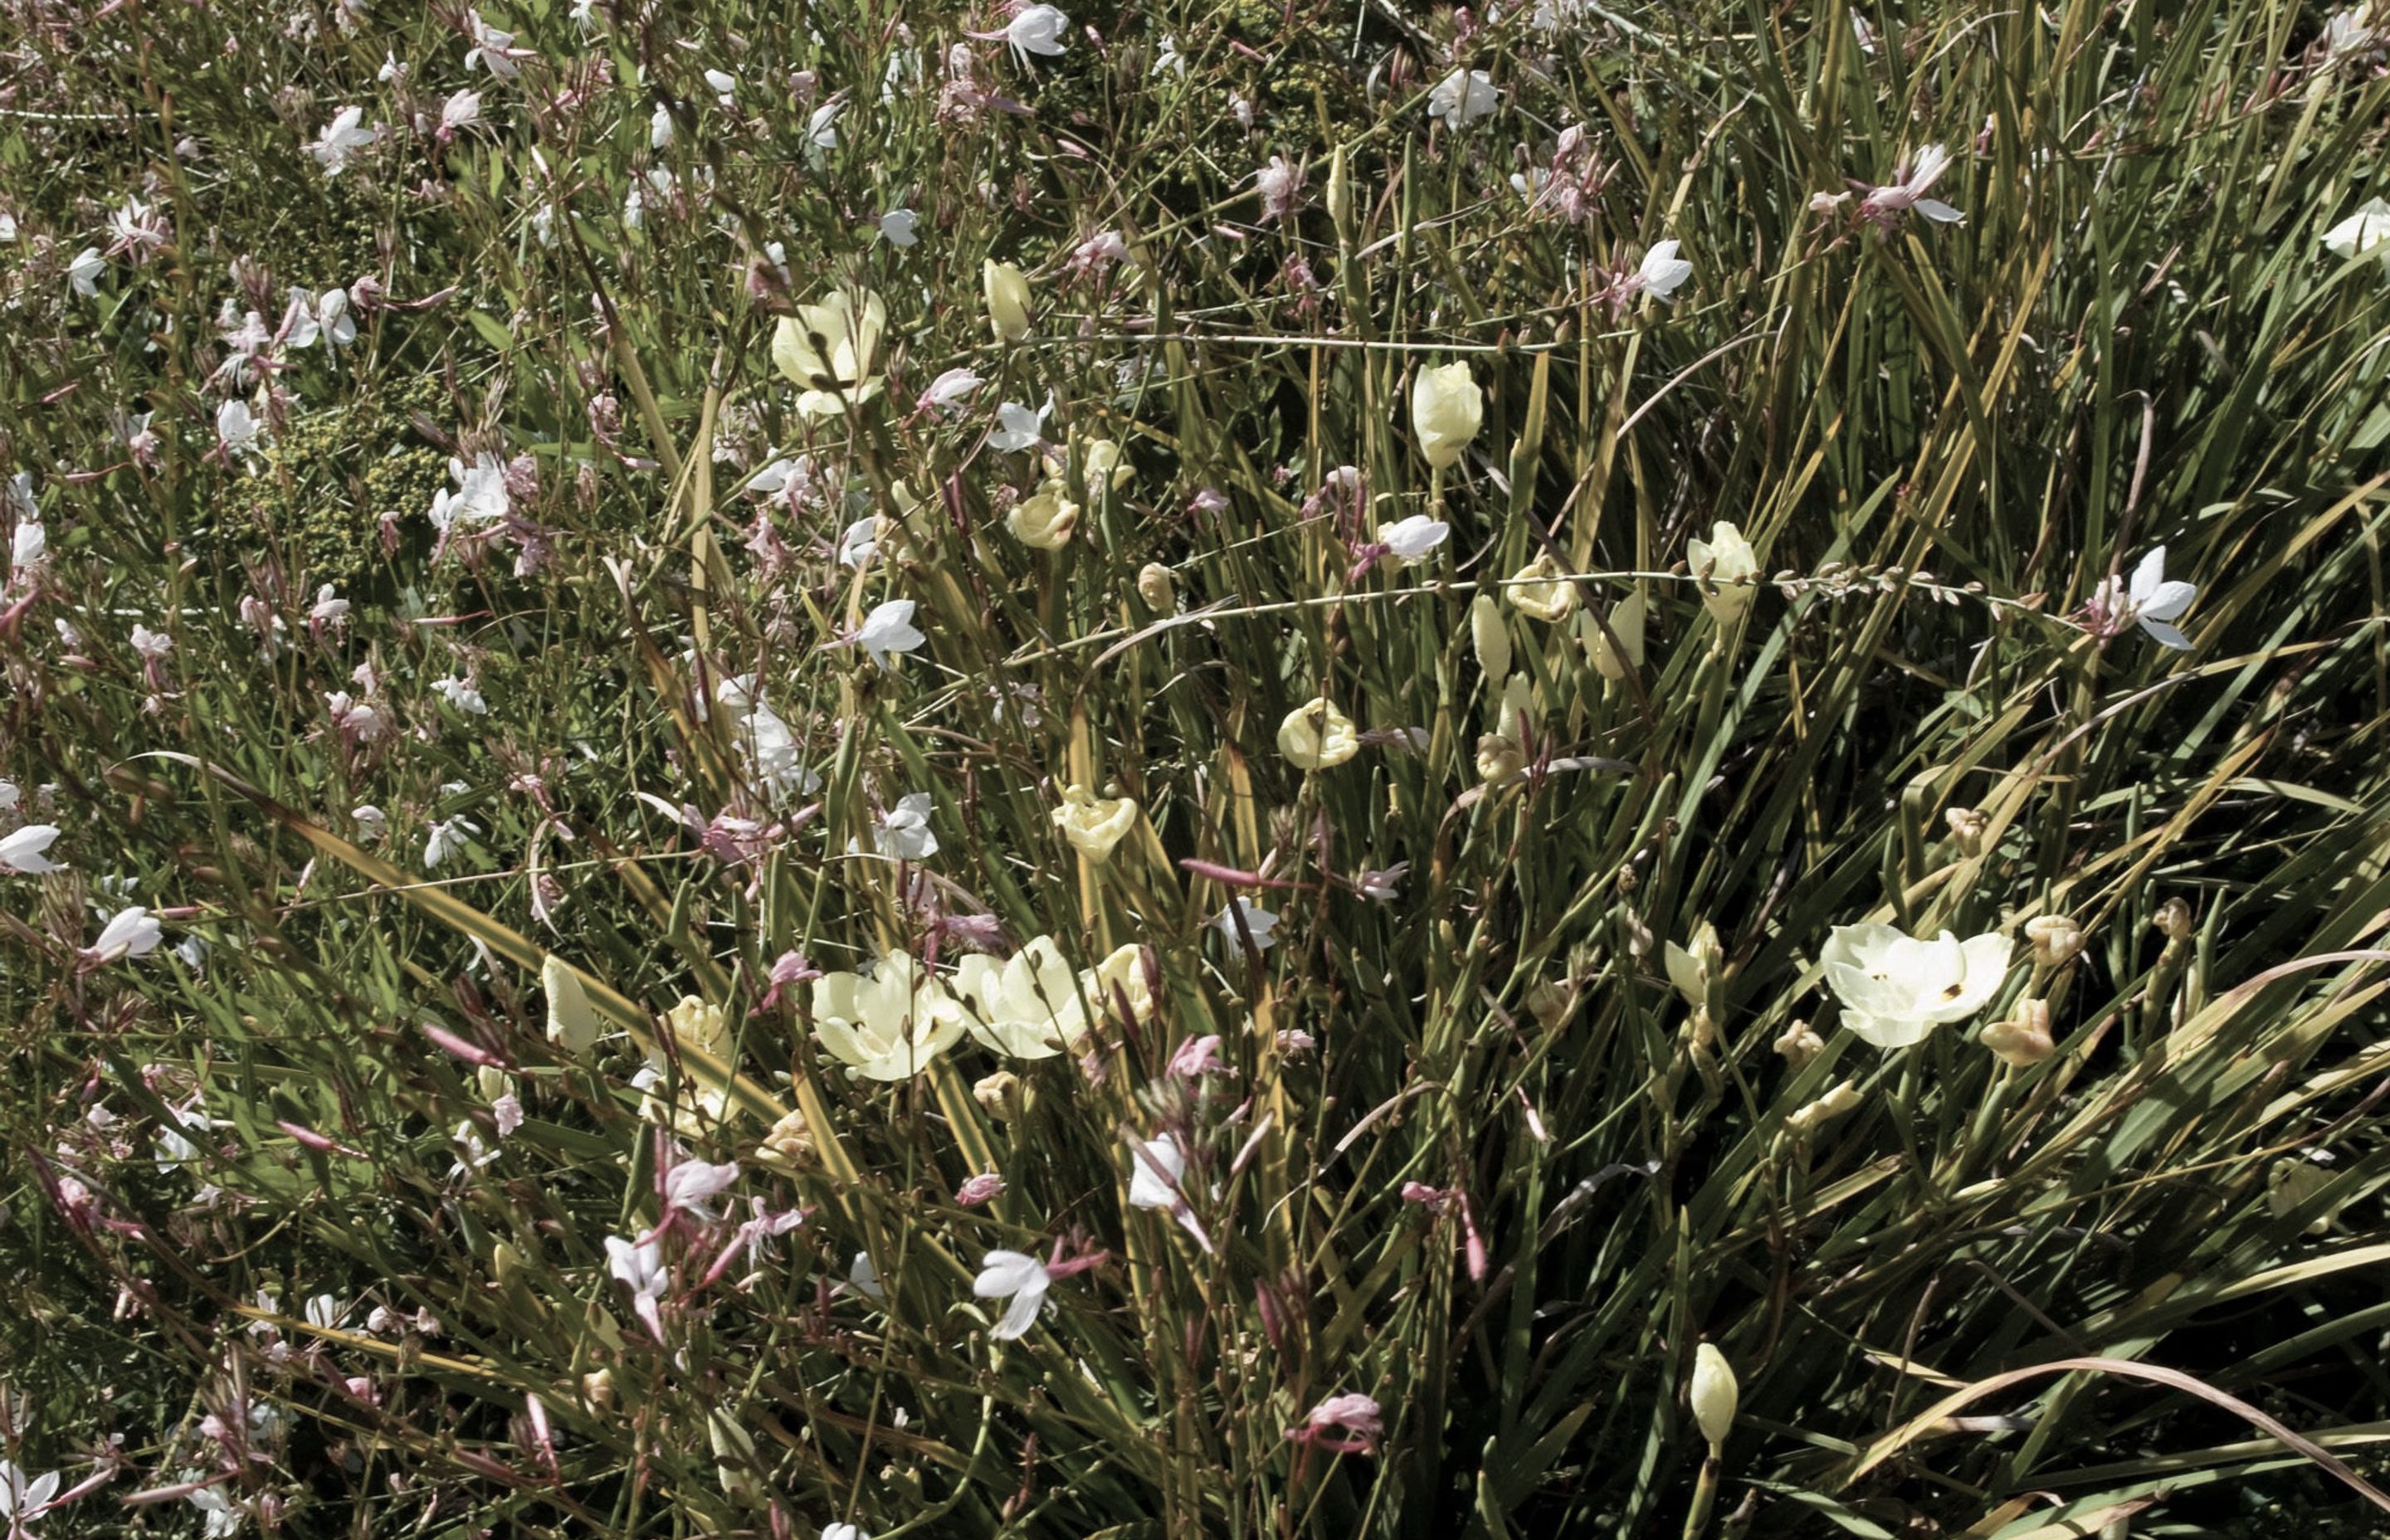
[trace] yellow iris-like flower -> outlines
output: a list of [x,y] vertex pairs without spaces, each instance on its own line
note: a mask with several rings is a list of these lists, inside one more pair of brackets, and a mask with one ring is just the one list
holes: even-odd
[[1278,730],[1277,740],[1281,753],[1298,768],[1307,772],[1334,767],[1354,759],[1361,748],[1354,722],[1328,699],[1318,697],[1287,714]]
[[1135,826],[1139,808],[1134,799],[1124,797],[1109,799],[1097,798],[1083,786],[1072,785],[1063,793],[1063,804],[1052,811],[1051,820],[1079,853],[1094,862],[1106,860]]
[[881,382],[870,374],[885,323],[885,306],[880,296],[870,291],[839,289],[816,303],[799,306],[795,317],[782,317],[776,329],[771,350],[773,362],[789,379],[806,388],[797,403],[797,411],[808,419],[837,415],[877,395]]

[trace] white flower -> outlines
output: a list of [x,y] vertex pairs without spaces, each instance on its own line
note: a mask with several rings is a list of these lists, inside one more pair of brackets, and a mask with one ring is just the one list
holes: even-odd
[[1923,196],[1951,163],[1947,151],[1938,144],[1918,150],[1913,158],[1904,158],[1893,183],[1871,190],[1860,205],[1863,214],[1887,224],[1912,210],[1937,223],[1957,223],[1964,216],[1949,204]]
[[884,602],[870,611],[855,634],[854,641],[884,669],[890,667],[889,656],[911,651],[924,644],[926,636],[911,623],[917,601],[903,599]]
[[107,923],[93,944],[83,954],[96,963],[107,963],[148,955],[157,949],[161,940],[161,924],[145,907],[134,906],[119,911]]
[[993,447],[1003,452],[1019,452],[1034,448],[1043,441],[1043,408],[1036,411],[1011,402],[1000,404],[997,414],[997,427],[989,434],[988,443]]
[[487,70],[494,78],[512,79],[520,72],[519,59],[526,51],[513,49],[515,35],[488,25],[476,8],[467,11],[467,26],[471,44],[466,55],[466,66],[469,70],[477,65]]
[[885,1300],[886,1294],[885,1288],[867,1252],[858,1251],[855,1254],[850,1267],[848,1285],[857,1293],[873,1300]]
[[1698,1345],[1689,1397],[1695,1419],[1705,1440],[1715,1447],[1723,1444],[1736,1417],[1740,1391],[1734,1371],[1721,1351],[1712,1343],[1703,1342]]
[[664,1179],[662,1195],[665,1210],[687,1213],[711,1224],[716,1217],[704,1204],[728,1188],[740,1175],[737,1163],[713,1164],[700,1161],[686,1161],[673,1167]]
[[2390,205],[2378,197],[2369,199],[2346,219],[2325,233],[2320,241],[2332,254],[2346,262],[2366,254],[2377,254],[2385,271],[2390,271]]
[[483,832],[482,828],[461,815],[435,821],[430,826],[423,859],[426,869],[437,867],[453,853],[465,845],[468,835],[478,835]]
[[878,553],[879,515],[868,515],[852,523],[842,532],[837,547],[836,558],[840,564],[851,568],[859,568]]
[[1257,950],[1267,951],[1273,944],[1272,932],[1279,922],[1279,916],[1240,896],[1210,922],[1232,946],[1240,944],[1236,916],[1240,913]]
[[98,249],[86,247],[77,253],[67,269],[67,277],[74,292],[81,297],[90,298],[96,296],[96,280],[105,268],[105,262]]
[[956,367],[944,371],[934,379],[921,396],[919,404],[922,407],[945,412],[956,407],[985,382],[982,378],[967,367]]
[[1178,50],[1175,34],[1164,34],[1158,44],[1153,60],[1149,71],[1150,74],[1159,75],[1166,71],[1175,73],[1183,79],[1187,75],[1188,63]]
[[827,1051],[867,1079],[886,1081],[908,1080],[962,1036],[966,1029],[963,1008],[909,953],[896,952],[880,959],[869,977],[839,970],[813,981],[811,1010],[816,1036]]
[[651,149],[662,150],[669,148],[674,141],[675,126],[669,109],[661,103],[654,109],[650,117],[649,140]]
[[989,1334],[996,1341],[1014,1341],[1025,1335],[1035,1323],[1052,1281],[1048,1270],[1033,1257],[1017,1251],[996,1250],[984,1254],[982,1271],[973,1282],[973,1294],[982,1299],[1009,1298],[1011,1303]]
[[351,811],[351,818],[357,827],[359,841],[368,843],[378,841],[386,834],[387,817],[383,811],[372,804],[360,804]]
[[1446,543],[1449,533],[1449,524],[1423,514],[1413,514],[1377,530],[1377,539],[1386,545],[1391,555],[1401,563],[1418,562]]
[[11,1535],[20,1533],[24,1525],[40,1517],[56,1496],[61,1483],[60,1474],[55,1471],[29,1480],[22,1469],[11,1461],[0,1457],[0,1522]]
[[355,340],[357,327],[351,314],[348,292],[336,287],[311,298],[302,289],[290,289],[289,318],[286,324],[286,344],[293,349],[310,347],[320,338],[333,350],[349,345]]
[[1946,930],[1932,941],[1911,938],[1892,926],[1870,923],[1834,928],[1820,956],[1829,987],[1844,1007],[1843,1023],[1863,1040],[1885,1049],[1908,1046],[1924,1039],[1934,1026],[1960,1020],[1980,1011],[2003,982],[2012,947],[2008,937],[1990,931],[1960,941]]
[[1488,71],[1456,70],[1436,85],[1429,96],[1428,111],[1432,119],[1443,118],[1449,128],[1461,128],[1494,112],[1499,105],[1499,95]]
[[1180,1189],[1187,1161],[1171,1136],[1165,1134],[1147,1142],[1130,1135],[1124,1136],[1130,1147],[1132,1173],[1128,1199],[1131,1207],[1175,1211],[1186,1205]]
[[342,109],[320,133],[316,141],[306,148],[323,167],[327,177],[336,175],[346,167],[355,153],[374,144],[379,136],[380,126],[363,127],[364,108],[352,106]]
[[486,714],[488,709],[484,699],[468,679],[451,677],[432,681],[430,688],[442,696],[453,708],[469,714]]
[[443,135],[450,135],[479,122],[482,99],[480,93],[469,90],[461,90],[451,95],[443,105],[441,130]]
[[2179,617],[2196,598],[2196,585],[2165,579],[2165,546],[2158,545],[2146,554],[2135,567],[2120,604],[2114,592],[2114,579],[2101,584],[2101,600],[2118,626],[2127,616],[2158,644],[2174,650],[2191,650],[2192,645],[2187,635],[2171,622]]
[[[870,1540],[870,1536],[854,1524],[843,1522],[833,1522],[825,1525],[820,1533],[819,1540]],[[901,1411],[896,1415],[900,1417],[904,1415]]]
[[816,109],[810,116],[805,133],[806,143],[815,150],[825,151],[835,148],[838,141],[835,122],[845,107],[843,99],[832,98]]
[[670,1288],[670,1277],[658,1242],[652,1238],[636,1244],[623,1238],[610,1236],[603,1238],[610,1276],[633,1290],[635,1309],[661,1341],[663,1335],[657,1303]]
[[888,211],[880,217],[877,226],[878,235],[898,248],[912,248],[919,243],[918,228],[919,214],[911,210],[900,208]]
[[61,833],[57,827],[45,824],[28,824],[0,838],[0,867],[19,874],[39,875],[63,869],[60,866],[48,860],[45,853]]
[[337,625],[346,622],[351,610],[351,601],[340,596],[332,584],[325,584],[320,587],[315,601],[309,610],[309,619],[312,623],[328,626]]
[[1022,8],[1009,20],[1001,33],[1020,64],[1026,69],[1031,54],[1059,58],[1065,50],[1064,42],[1070,24],[1067,15],[1049,4],[1034,4]]
[[900,798],[896,807],[880,815],[874,831],[874,845],[880,854],[893,859],[915,861],[924,860],[936,853],[940,844],[929,826],[935,801],[930,793],[915,792]]
[[20,520],[14,528],[11,550],[12,571],[21,571],[42,563],[46,554],[46,536],[45,525],[37,520]]
[[1638,289],[1657,300],[1669,301],[1692,274],[1692,264],[1677,256],[1680,243],[1672,239],[1655,243],[1644,258],[1637,276]]
[[231,399],[221,404],[216,417],[216,426],[220,443],[228,455],[246,456],[258,453],[257,442],[261,427],[249,406],[242,400]]
[[[240,1532],[246,1520],[246,1509],[217,1485],[206,1485],[188,1494],[188,1501],[205,1516],[204,1534],[206,1540],[223,1540]],[[186,1482],[199,1482],[206,1479],[203,1472],[194,1470],[184,1473]]]
[[469,468],[460,458],[451,457],[448,468],[456,487],[437,492],[428,515],[436,530],[443,533],[459,521],[478,523],[505,520],[511,508],[510,496],[506,487],[504,468],[494,456],[484,453]]
[[718,104],[725,109],[734,106],[738,82],[735,76],[720,70],[707,69],[701,73],[709,87],[716,93]]

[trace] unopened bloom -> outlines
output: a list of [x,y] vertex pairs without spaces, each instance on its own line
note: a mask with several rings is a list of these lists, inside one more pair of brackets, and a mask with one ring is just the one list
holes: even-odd
[[865,1077],[884,1082],[909,1079],[960,1038],[966,1030],[965,1013],[936,978],[908,953],[896,952],[879,959],[869,976],[842,971],[828,973],[813,982],[812,1010],[816,1036],[827,1051]]
[[2014,1067],[2028,1067],[2048,1058],[2056,1051],[2048,1001],[2027,997],[2017,1002],[2010,1017],[1987,1025],[1979,1035],[1984,1046],[2005,1062]]
[[160,922],[144,907],[135,906],[121,910],[109,919],[93,944],[84,955],[95,963],[105,963],[148,955],[159,946],[161,937]]
[[1490,687],[1494,683],[1508,677],[1512,655],[1512,648],[1506,622],[1498,606],[1489,594],[1481,593],[1471,601],[1470,622],[1473,655]]
[[1009,1298],[1010,1304],[989,1334],[996,1341],[1018,1341],[1034,1325],[1051,1284],[1051,1274],[1035,1258],[1017,1251],[997,1249],[984,1254],[982,1271],[974,1280],[973,1294],[982,1299]]
[[2378,197],[2370,199],[2347,218],[2319,237],[2328,251],[2345,262],[2369,254],[2376,255],[2386,272],[2390,272],[2390,205]]
[[[983,265],[983,294],[990,326],[998,341],[1017,342],[1029,335],[1032,327],[1030,289],[1026,276],[1018,266],[987,259]],[[1036,6],[1032,9],[1050,10],[1051,6]]]
[[1136,586],[1140,597],[1148,607],[1159,614],[1170,614],[1176,611],[1175,584],[1169,569],[1159,563],[1148,563],[1137,574]]
[[1442,469],[1458,461],[1479,430],[1483,418],[1484,394],[1465,362],[1456,362],[1440,367],[1421,369],[1415,378],[1411,393],[1411,411],[1414,432],[1421,454],[1433,468]]
[[1604,623],[1598,623],[1589,610],[1579,622],[1579,634],[1598,672],[1606,679],[1622,679],[1643,662],[1646,600],[1639,587],[1611,610]]
[[45,824],[29,824],[0,837],[0,867],[19,874],[40,875],[62,869],[60,866],[48,860],[45,853],[60,834],[59,828]]
[[1135,827],[1139,808],[1134,798],[1097,798],[1086,787],[1074,784],[1064,789],[1062,804],[1051,811],[1050,821],[1080,853],[1091,861],[1103,862]]
[[806,418],[835,416],[875,396],[881,382],[870,373],[885,323],[885,303],[874,291],[839,289],[815,303],[799,306],[796,316],[781,318],[776,328],[771,352],[774,363],[787,379],[805,388],[796,408]]
[[1749,606],[1755,592],[1751,585],[1758,571],[1757,555],[1741,531],[1729,521],[1715,521],[1710,541],[1690,540],[1687,550],[1690,570],[1697,582],[1703,604],[1722,629],[1732,624]]
[[1820,956],[1829,986],[1844,1006],[1843,1023],[1862,1039],[1884,1050],[1907,1046],[1922,1040],[1935,1025],[1961,1020],[1981,1009],[2004,981],[2011,947],[2007,937],[1989,931],[1960,941],[1947,930],[1932,940],[1913,939],[1892,926],[1870,923],[1834,928]]
[[1739,1387],[1733,1369],[1720,1350],[1707,1341],[1697,1348],[1690,1395],[1694,1419],[1707,1442],[1715,1446],[1723,1444],[1734,1421],[1739,1401]]
[[1846,1080],[1835,1085],[1818,1098],[1799,1108],[1786,1118],[1786,1129],[1797,1137],[1811,1134],[1829,1121],[1844,1115],[1860,1105],[1861,1099],[1853,1082]]
[[1307,772],[1331,768],[1348,762],[1359,752],[1360,744],[1353,720],[1324,698],[1316,699],[1288,713],[1278,729],[1277,740],[1280,752],[1297,768]]
[[1499,105],[1499,96],[1489,72],[1482,70],[1454,70],[1429,93],[1428,110],[1431,119],[1442,119],[1449,128],[1458,129],[1494,112]]
[[600,1034],[599,1023],[577,972],[552,954],[543,960],[542,982],[546,999],[546,1040],[576,1056],[586,1055]]

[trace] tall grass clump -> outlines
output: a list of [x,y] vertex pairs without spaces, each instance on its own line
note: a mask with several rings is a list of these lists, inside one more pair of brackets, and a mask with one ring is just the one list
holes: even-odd
[[0,468],[15,536],[0,601],[1,1515],[15,1535],[1379,1537],[2368,1535],[2387,1523],[2390,671],[2381,535],[2390,499],[2390,14],[2261,0],[1502,6],[656,4],[0,4]]

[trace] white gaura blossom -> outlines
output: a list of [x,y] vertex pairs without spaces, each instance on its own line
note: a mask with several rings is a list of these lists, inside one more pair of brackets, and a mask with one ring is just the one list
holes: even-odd
[[1829,987],[1844,1006],[1843,1024],[1866,1042],[1885,1049],[1908,1046],[1925,1038],[1934,1026],[1962,1020],[1981,1010],[2003,983],[2012,945],[2007,937],[1993,931],[1960,940],[1946,930],[1932,940],[1912,939],[1893,926],[1868,923],[1834,928],[1820,956]]
[[1023,6],[1010,18],[1001,34],[1021,67],[1029,68],[1031,55],[1059,57],[1063,54],[1070,23],[1066,14],[1052,5],[1040,3]]
[[1093,974],[1074,972],[1052,937],[1040,935],[1002,964],[982,954],[964,956],[957,968],[954,989],[968,1010],[967,1026],[971,1035],[991,1049],[1017,1059],[1047,1059],[1076,1045],[1088,1032],[1087,995],[1102,988]]
[[1176,1211],[1186,1206],[1180,1187],[1188,1162],[1171,1135],[1163,1134],[1151,1140],[1139,1140],[1133,1135],[1124,1136],[1130,1147],[1131,1176],[1128,1197],[1129,1205],[1140,1209]]
[[806,389],[796,403],[799,414],[810,419],[837,415],[877,395],[881,382],[872,375],[874,357],[885,326],[885,305],[873,291],[838,289],[819,302],[800,306],[796,315],[779,320],[771,347],[772,360],[785,377]]
[[900,798],[895,807],[880,815],[873,832],[875,848],[880,855],[895,860],[922,861],[935,854],[940,845],[930,825],[935,801],[929,792],[914,792]]
[[652,1238],[636,1243],[623,1238],[610,1236],[603,1238],[610,1276],[632,1290],[635,1311],[661,1343],[664,1336],[658,1303],[671,1287],[670,1270],[663,1259],[660,1244]]
[[0,838],[0,869],[22,875],[41,875],[63,869],[61,866],[47,859],[45,853],[61,833],[58,827],[45,824],[28,824]]
[[1672,239],[1656,242],[1645,256],[1637,274],[1637,286],[1640,291],[1659,301],[1671,302],[1677,290],[1692,276],[1692,264],[1679,257],[1680,242]]
[[1034,448],[1043,442],[1044,412],[1006,401],[998,406],[996,427],[989,432],[989,446],[1003,452],[1020,452]]
[[22,1469],[13,1462],[0,1457],[0,1524],[10,1536],[31,1533],[27,1526],[41,1517],[53,1503],[61,1485],[61,1475],[55,1471],[30,1480]]
[[335,287],[315,297],[295,287],[289,292],[289,302],[285,329],[286,345],[293,349],[309,347],[320,339],[333,351],[353,344],[358,332],[346,290]]
[[829,1053],[867,1079],[898,1082],[917,1074],[966,1033],[966,1012],[937,979],[908,953],[897,952],[879,959],[869,976],[842,971],[828,973],[812,982],[812,1015],[816,1037]]
[[488,707],[481,692],[468,679],[451,677],[433,680],[430,687],[461,713],[479,715],[487,714]]
[[649,121],[649,148],[658,150],[668,148],[675,140],[675,125],[669,108],[661,103],[654,109]]
[[706,83],[716,95],[718,105],[726,109],[734,106],[738,83],[736,77],[726,71],[714,69],[706,69],[701,72]]
[[97,279],[105,270],[105,261],[97,248],[87,247],[81,250],[69,264],[66,275],[72,291],[82,298],[95,298],[97,292]]
[[1481,70],[1454,70],[1431,91],[1427,107],[1431,119],[1442,119],[1449,128],[1458,129],[1495,112],[1499,104],[1499,94],[1487,71]]
[[972,1287],[975,1297],[990,1300],[1009,1297],[1010,1303],[989,1335],[996,1341],[1015,1341],[1026,1334],[1035,1323],[1052,1282],[1047,1269],[1034,1257],[1016,1251],[998,1250],[987,1252]]
[[161,923],[144,907],[135,906],[119,911],[107,923],[91,947],[83,954],[94,963],[105,963],[146,956],[155,951],[161,942]]
[[504,468],[494,455],[483,453],[469,468],[461,458],[451,456],[447,468],[456,485],[453,490],[444,488],[436,493],[428,515],[435,529],[444,533],[457,522],[485,523],[506,519],[511,508],[510,495],[506,486]]
[[363,126],[364,108],[352,105],[342,109],[306,149],[322,166],[328,178],[343,171],[356,153],[373,145],[381,134],[379,124],[370,128]]
[[1433,519],[1424,514],[1413,514],[1389,524],[1379,527],[1375,535],[1397,562],[1407,564],[1420,561],[1447,541],[1450,527],[1446,521]]
[[437,868],[452,853],[463,848],[470,836],[484,832],[481,827],[460,815],[447,819],[434,821],[429,827],[423,859],[426,869]]
[[2368,254],[2377,256],[2386,274],[2390,272],[2390,205],[2376,196],[2358,207],[2352,214],[2319,237],[2329,252],[2345,262]]
[[260,452],[258,443],[262,427],[246,403],[238,399],[230,399],[221,404],[216,417],[216,427],[220,444],[227,456],[247,456]]
[[919,213],[909,209],[896,208],[883,212],[877,221],[876,231],[878,237],[901,249],[908,249],[917,246],[919,238],[918,234]]
[[465,62],[469,71],[478,65],[497,79],[513,79],[520,73],[520,58],[528,57],[528,50],[514,49],[515,35],[487,24],[477,8],[467,11],[467,30],[469,42]]
[[1905,156],[1896,168],[1893,183],[1871,189],[1860,205],[1861,213],[1882,225],[1890,225],[1911,211],[1937,223],[1959,223],[1964,215],[1947,203],[1924,196],[1952,162],[1947,148],[1934,144],[1917,151],[1913,157]]
[[1210,922],[1232,946],[1240,944],[1237,918],[1241,914],[1245,930],[1250,933],[1256,950],[1267,951],[1274,943],[1272,934],[1280,918],[1277,914],[1240,896]]
[[917,601],[906,599],[883,602],[869,612],[853,638],[883,669],[891,667],[890,655],[908,652],[923,645],[927,637],[911,623]]
[[2172,622],[2182,615],[2197,597],[2196,585],[2165,578],[2166,546],[2159,545],[2141,557],[2127,580],[2104,579],[2090,604],[2095,619],[2105,632],[2113,632],[2133,622],[2153,640],[2172,650],[2191,651],[2192,642]]

